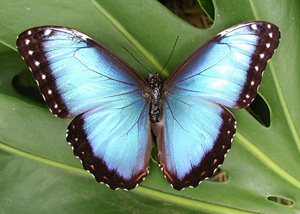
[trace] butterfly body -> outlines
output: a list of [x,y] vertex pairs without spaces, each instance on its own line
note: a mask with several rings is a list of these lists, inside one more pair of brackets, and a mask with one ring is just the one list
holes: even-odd
[[151,99],[150,118],[151,122],[154,123],[159,122],[159,120],[161,115],[161,111],[162,105],[161,107],[162,91],[162,87],[161,78],[159,74],[157,73],[155,74],[149,74],[148,79],[151,89]]
[[67,128],[67,140],[72,146],[75,155],[81,159],[84,168],[92,173],[98,182],[104,183],[113,189],[131,189],[144,180],[148,172],[151,151],[152,131],[156,138],[160,166],[166,178],[176,190],[180,190],[188,186],[195,187],[204,179],[210,177],[218,166],[223,163],[225,155],[230,148],[236,129],[236,120],[227,108],[245,108],[250,104],[256,95],[266,64],[279,44],[280,32],[275,25],[265,22],[247,22],[228,28],[210,39],[197,49],[180,64],[164,83],[158,74],[150,74],[147,82],[128,64],[101,44],[84,34],[74,29],[64,27],[48,26],[32,28],[19,35],[17,42],[18,51],[30,69],[51,112],[61,118],[75,117]]

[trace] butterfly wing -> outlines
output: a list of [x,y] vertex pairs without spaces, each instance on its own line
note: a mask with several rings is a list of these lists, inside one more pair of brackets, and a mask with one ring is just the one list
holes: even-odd
[[268,61],[273,54],[279,43],[280,33],[279,29],[274,24],[263,22],[247,22],[231,27],[226,30],[221,32],[209,40],[183,61],[165,82],[165,87],[173,93],[187,94],[189,96],[198,96],[207,100],[224,105],[231,108],[245,108],[252,102],[256,95],[259,84],[260,84],[262,75]]
[[63,118],[77,116],[69,125],[67,139],[74,149],[74,154],[80,158],[85,169],[90,171],[99,182],[104,182],[113,189],[120,187],[128,189],[134,188],[146,176],[150,155],[151,135],[148,115],[149,109],[149,102],[142,95],[147,88],[147,82],[132,68],[126,63],[103,46],[86,35],[73,29],[63,27],[45,26],[27,30],[18,36],[17,45],[18,51],[30,69],[51,112],[57,116]]
[[153,129],[157,139],[159,154],[159,162],[168,181],[172,184],[174,188],[179,190],[188,186],[197,186],[203,179],[211,176],[216,168],[223,162],[224,156],[230,148],[236,127],[235,117],[222,105],[233,108],[244,108],[250,104],[256,95],[258,87],[261,81],[262,74],[268,60],[272,55],[279,43],[280,34],[278,28],[270,23],[260,22],[250,22],[234,26],[220,33],[209,40],[183,61],[165,82],[164,112],[161,121]]
[[90,171],[95,177],[98,182],[103,182],[113,189],[119,188],[123,188],[128,190],[133,188],[144,179],[148,172],[148,168],[151,150],[151,138],[149,116],[149,106],[145,100],[138,98],[132,99],[121,99],[118,101],[86,112],[76,117],[71,123],[68,128],[67,140],[73,147],[75,155],[80,158],[85,169]]
[[231,142],[235,133],[236,123],[234,116],[224,107],[215,103],[199,98],[191,97],[187,99],[186,95],[180,95],[174,94],[166,99],[164,103],[164,111],[162,119],[159,123],[153,125],[153,129],[157,139],[159,155],[159,162],[163,172],[168,180],[175,189],[180,190],[189,186],[194,187],[198,185],[200,181],[208,177],[211,177],[214,171],[219,165],[223,163],[224,156],[231,147]]

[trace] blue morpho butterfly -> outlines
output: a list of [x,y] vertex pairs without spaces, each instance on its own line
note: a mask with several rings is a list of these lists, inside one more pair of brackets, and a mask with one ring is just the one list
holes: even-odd
[[186,187],[195,187],[204,179],[210,177],[218,166],[223,163],[224,157],[230,148],[236,129],[236,119],[224,106],[232,108],[245,108],[252,102],[256,95],[267,62],[273,54],[279,43],[280,35],[279,29],[273,24],[260,21],[254,21],[236,25],[219,33],[198,48],[179,65],[166,81],[162,84],[159,74],[150,74],[148,83],[130,66],[120,58],[95,40],[77,30],[64,27],[48,26],[32,28],[20,34],[17,40],[18,51],[30,69],[51,112],[58,117],[67,118],[76,116],[68,127],[66,140],[72,145],[75,155],[81,159],[84,168],[92,173],[98,182],[105,183],[112,189],[123,188],[128,190],[134,188],[144,179],[148,172],[151,148],[151,129],[156,137],[159,156],[159,164],[166,178],[176,190],[180,190]]

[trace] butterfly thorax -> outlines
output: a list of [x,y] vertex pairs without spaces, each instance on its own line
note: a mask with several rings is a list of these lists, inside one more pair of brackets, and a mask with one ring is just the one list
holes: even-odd
[[151,101],[150,114],[150,118],[153,123],[155,123],[159,122],[159,119],[161,115],[160,103],[161,101],[161,90],[162,86],[161,79],[160,75],[157,73],[155,74],[149,74],[148,79],[151,89]]

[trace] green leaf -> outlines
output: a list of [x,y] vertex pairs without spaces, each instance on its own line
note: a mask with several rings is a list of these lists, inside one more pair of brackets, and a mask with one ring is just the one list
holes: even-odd
[[[98,0],[82,1],[78,0],[44,1],[34,0],[30,1],[12,0],[8,1],[0,0],[0,63],[0,211],[4,213],[92,213],[107,212],[134,213],[147,212],[164,213],[168,212],[177,213],[189,212],[214,213],[300,213],[300,142],[299,138],[300,124],[300,89],[299,84],[300,74],[297,69],[300,65],[299,57],[300,52],[299,37],[300,1],[290,0],[288,4],[284,1],[276,0],[258,0],[244,1],[238,0],[214,1],[215,11],[215,21],[212,29],[202,30],[193,27],[177,17],[157,2],[152,0],[141,0],[137,1],[127,0]],[[245,110],[232,110],[238,121],[237,135],[222,167],[229,177],[227,182],[204,181],[199,187],[193,189],[189,188],[179,192],[171,188],[154,161],[150,162],[150,173],[142,184],[132,191],[113,191],[103,185],[98,184],[82,167],[65,141],[65,130],[70,121],[56,118],[40,103],[17,92],[12,83],[18,83],[17,74],[26,82],[25,76],[31,74],[16,52],[15,43],[17,35],[29,28],[42,25],[60,25],[75,28],[89,35],[102,43],[130,64],[146,77],[148,72],[121,47],[126,47],[142,64],[154,72],[160,71],[170,54],[177,36],[179,40],[173,55],[163,74],[166,78],[185,57],[210,37],[222,30],[235,24],[251,20],[262,20],[274,23],[281,29],[282,37],[280,45],[267,67],[259,92],[269,107],[271,123],[269,127],[263,126]],[[279,197],[293,201],[293,206],[282,205],[266,198]]]

